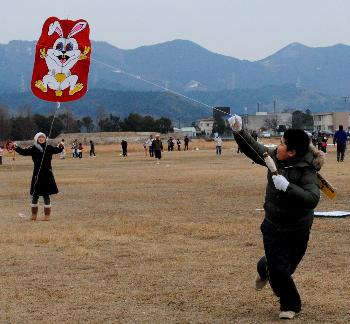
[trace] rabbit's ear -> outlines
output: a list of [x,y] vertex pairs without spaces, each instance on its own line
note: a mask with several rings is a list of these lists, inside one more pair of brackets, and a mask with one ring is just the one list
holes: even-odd
[[79,32],[83,30],[87,26],[87,22],[82,21],[80,22],[79,22],[73,27],[68,36],[68,38],[70,38]]
[[60,38],[63,38],[63,31],[58,21],[54,21],[56,22],[50,24],[48,32],[49,37],[50,36],[55,32],[59,35]]

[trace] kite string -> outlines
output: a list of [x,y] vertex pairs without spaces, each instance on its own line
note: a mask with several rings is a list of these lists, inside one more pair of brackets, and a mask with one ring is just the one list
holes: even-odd
[[[150,84],[163,90],[184,98],[188,100],[217,111],[229,116],[233,117],[234,115],[210,105],[203,102],[187,96],[182,94],[182,93],[176,91],[160,85],[156,83],[146,79],[140,76],[123,70],[117,67],[113,66],[109,64],[93,58],[89,58],[93,61],[110,68],[114,71],[112,72],[120,73],[124,74],[135,79],[140,80],[146,83]],[[235,136],[237,134],[257,155],[259,159],[261,159],[264,163],[265,165],[265,160],[260,155],[248,142],[239,132],[235,132]]]
[[140,76],[123,70],[119,68],[106,63],[95,59],[91,58],[91,60],[110,68],[114,70],[113,72],[120,73],[124,74],[128,76],[142,81],[146,83],[150,84],[163,90],[167,92],[169,92],[193,102],[211,109],[218,111],[227,115],[232,116],[231,114],[203,102],[187,96],[181,93],[163,86],[151,81],[144,78]]

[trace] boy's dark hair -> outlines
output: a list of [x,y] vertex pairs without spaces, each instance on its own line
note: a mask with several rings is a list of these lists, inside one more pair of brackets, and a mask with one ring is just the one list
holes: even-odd
[[300,129],[289,129],[284,132],[283,138],[284,138],[287,149],[289,151],[295,150],[297,158],[298,157],[303,157],[308,152],[309,148],[310,141],[309,137],[306,132]]
[[343,129],[343,125],[339,125],[339,130],[342,131]]

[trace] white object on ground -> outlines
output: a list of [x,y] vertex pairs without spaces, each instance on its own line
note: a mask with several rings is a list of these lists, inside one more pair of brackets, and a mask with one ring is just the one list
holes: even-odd
[[314,214],[315,216],[326,217],[341,217],[350,216],[350,211],[324,211],[326,212],[315,211]]

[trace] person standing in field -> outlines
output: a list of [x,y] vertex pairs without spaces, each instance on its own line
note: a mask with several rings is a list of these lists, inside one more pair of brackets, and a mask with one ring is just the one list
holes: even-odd
[[249,133],[242,128],[242,120],[240,116],[235,115],[227,120],[234,131],[235,138],[242,152],[256,163],[265,166],[264,153],[268,152],[278,172],[273,173],[268,169],[265,201],[264,205],[265,217],[261,225],[265,255],[257,262],[257,270],[258,274],[255,283],[256,290],[260,290],[269,282],[272,289],[280,301],[280,311],[279,318],[284,319],[292,319],[301,311],[302,307],[300,296],[292,276],[302,259],[306,251],[314,215],[314,210],[320,200],[320,190],[316,173],[323,164],[323,157],[310,143],[309,136],[301,129],[288,129],[284,134],[279,145],[276,149],[269,149],[254,140]]
[[154,156],[153,146],[152,143],[153,145],[153,140],[154,140],[152,135],[151,134],[149,138],[146,142],[146,144],[149,149],[149,156],[152,157]]
[[81,143],[79,143],[77,150],[77,152],[79,159],[82,159],[83,157],[83,144]]
[[170,137],[167,142],[168,146],[168,151],[173,151],[174,145],[173,139],[174,138]]
[[3,154],[4,150],[2,145],[0,145],[0,165],[4,164],[3,163]]
[[122,156],[125,157],[127,156],[127,148],[128,144],[127,141],[123,139],[121,142],[122,152]]
[[51,162],[53,154],[60,154],[64,148],[60,145],[57,148],[46,143],[46,134],[39,132],[34,136],[34,144],[28,148],[21,148],[15,143],[12,144],[16,152],[24,156],[31,156],[34,163],[34,167],[30,189],[30,193],[32,197],[31,206],[31,220],[35,221],[37,219],[38,209],[38,201],[40,196],[43,196],[44,202],[44,220],[46,221],[50,220],[51,210],[51,204],[50,195],[57,194],[58,190],[52,170]]
[[215,137],[214,139],[216,147],[216,155],[221,155],[222,149],[222,138],[219,136]]
[[252,136],[255,141],[258,141],[258,135],[256,131],[254,130],[253,129]]
[[147,146],[146,142],[142,144],[143,150],[144,148],[145,157],[147,157]]
[[89,141],[90,145],[90,149],[89,156],[92,157],[96,157],[95,150],[95,145],[93,141],[91,140]]
[[65,143],[65,141],[63,138],[60,143],[60,146],[64,148],[63,149],[61,153],[60,154],[60,159],[66,159]]
[[327,136],[323,136],[322,138],[321,145],[321,151],[325,153],[327,153],[327,144],[328,138]]
[[160,136],[161,135],[157,134],[155,139],[152,144],[153,146],[154,155],[157,160],[157,164],[159,164],[162,157],[163,145],[161,139],[160,141]]
[[78,158],[78,151],[77,153],[78,148],[78,144],[77,139],[75,139],[72,144],[71,148],[72,152],[72,157],[74,158]]
[[181,151],[181,141],[178,137],[176,141],[176,142],[178,150],[179,151]]
[[343,125],[339,125],[339,127],[338,131],[335,132],[333,140],[334,145],[338,146],[337,147],[337,162],[343,162],[344,160],[345,153],[347,141],[347,134],[343,129]]
[[186,135],[184,139],[184,150],[188,150],[189,148],[189,139],[187,135]]

